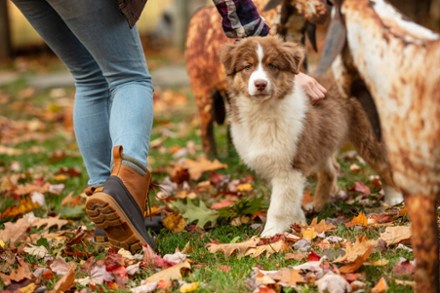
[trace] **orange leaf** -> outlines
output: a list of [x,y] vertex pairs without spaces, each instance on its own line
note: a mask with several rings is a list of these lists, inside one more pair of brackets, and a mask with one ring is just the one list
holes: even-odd
[[318,224],[318,221],[316,217],[315,217],[310,224],[309,227],[314,229],[318,234],[336,229],[336,228],[337,227],[332,224],[327,224],[325,220],[323,218]]
[[282,239],[281,239],[277,241],[278,242],[262,245],[260,245],[254,248],[250,248],[246,251],[245,255],[255,257],[257,257],[265,253],[265,256],[268,257],[273,254],[276,253],[284,252],[288,251],[289,247],[288,243]]
[[388,286],[383,276],[371,291],[373,293],[379,293],[386,292],[388,290]]
[[367,218],[365,214],[361,211],[358,215],[359,216],[354,217],[350,222],[346,223],[346,227],[350,227],[353,226],[358,225],[366,227],[367,225]]

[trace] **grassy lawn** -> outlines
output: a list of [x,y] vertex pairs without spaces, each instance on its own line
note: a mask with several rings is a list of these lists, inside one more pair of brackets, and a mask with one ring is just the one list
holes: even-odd
[[[292,287],[268,283],[263,290],[254,271],[259,270],[279,270],[315,260],[314,255],[327,258],[327,262],[336,272],[341,265],[332,261],[345,254],[347,242],[353,243],[362,236],[377,241],[387,227],[408,226],[409,222],[402,206],[387,209],[381,205],[383,194],[371,171],[347,146],[338,157],[341,168],[340,184],[342,192],[338,199],[334,199],[322,213],[307,215],[309,225],[314,216],[334,225],[334,229],[311,238],[309,248],[302,252],[293,247],[305,235],[300,229],[291,233],[300,237],[295,240],[286,240],[287,250],[256,256],[239,256],[236,251],[230,256],[223,252],[210,253],[207,243],[240,244],[261,232],[270,190],[267,185],[243,165],[233,151],[228,152],[224,127],[218,127],[217,136],[220,153],[219,161],[228,167],[205,172],[197,179],[190,179],[180,184],[170,183],[171,171],[182,160],[202,157],[196,108],[189,88],[158,89],[156,102],[159,108],[166,93],[185,98],[184,105],[168,104],[167,110],[156,113],[149,162],[153,172],[153,179],[159,184],[172,186],[171,194],[155,189],[156,196],[152,198],[153,206],[164,215],[176,214],[185,221],[183,227],[174,231],[164,228],[155,236],[161,256],[183,250],[191,262],[191,269],[183,271],[181,283],[174,281],[164,289],[155,289],[159,292],[318,292],[316,281],[321,277],[319,273],[302,270],[303,281]],[[1,214],[0,229],[6,229],[8,224],[16,224],[30,211],[35,217],[46,219],[58,216],[68,223],[61,225],[30,226],[16,242],[0,242],[0,289],[12,291],[22,288],[38,288],[55,289],[62,276],[55,274],[54,260],[61,258],[75,265],[74,284],[69,292],[128,292],[154,273],[161,271],[164,267],[146,265],[144,256],[141,270],[124,281],[117,279],[99,284],[79,282],[89,276],[92,266],[104,262],[107,266],[109,257],[116,254],[107,243],[93,243],[94,227],[85,214],[82,204],[74,199],[81,194],[87,183],[87,175],[76,144],[69,117],[73,96],[73,88],[39,90],[29,86],[30,78],[49,68],[60,68],[56,61],[50,58],[47,66],[26,60],[29,70],[12,83],[0,87],[0,207]],[[383,276],[390,292],[411,292],[412,274],[399,271],[402,259],[413,260],[411,249],[406,245],[397,248],[398,243],[387,245],[381,240],[376,242],[366,261],[355,271],[342,276],[351,283],[359,281],[361,290],[370,292]],[[209,222],[201,229],[193,219],[202,219],[203,215],[185,213],[192,204],[198,206],[202,201],[209,208],[196,210],[201,213],[212,211],[216,220]],[[23,266],[34,272],[39,269],[46,273],[9,282],[4,281]],[[363,211],[369,220],[366,224],[346,225]],[[48,252],[42,257],[26,248],[44,246]],[[234,203],[214,211],[209,207],[229,199]],[[44,205],[30,204],[30,198],[40,195],[45,201]],[[315,179],[311,178],[306,194],[313,193]],[[287,255],[301,252],[304,259],[293,259]],[[341,241],[329,243],[325,240],[332,236],[340,237]],[[191,289],[182,289],[182,283],[198,285]],[[17,69],[17,61],[9,67]]]

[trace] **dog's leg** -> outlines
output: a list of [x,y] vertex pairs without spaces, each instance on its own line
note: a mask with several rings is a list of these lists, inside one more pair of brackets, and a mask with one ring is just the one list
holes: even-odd
[[261,235],[263,237],[270,237],[288,230],[293,223],[305,223],[305,215],[301,208],[303,192],[306,179],[299,171],[291,169],[291,171],[281,172],[274,177],[271,181],[272,187],[272,191],[269,209],[267,215],[267,219],[264,230]]
[[213,108],[212,98],[210,94],[202,97],[197,96],[195,99],[198,109],[200,120],[202,146],[205,153],[208,157],[213,158],[217,156],[214,134]]
[[324,164],[320,170],[317,175],[317,185],[314,197],[313,208],[316,211],[321,211],[325,206],[328,201],[329,196],[338,193],[339,189],[337,182],[337,172],[335,166],[334,159],[333,157],[328,159]]

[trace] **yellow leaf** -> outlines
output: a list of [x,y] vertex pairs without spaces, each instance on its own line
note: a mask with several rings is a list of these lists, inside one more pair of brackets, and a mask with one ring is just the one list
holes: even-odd
[[54,180],[59,181],[65,181],[67,180],[67,176],[64,174],[57,174],[59,175],[55,175],[54,178],[53,176]]
[[410,226],[395,226],[393,227],[387,227],[384,232],[380,234],[380,238],[385,241],[388,245],[397,244],[403,242],[409,242],[411,237],[411,231]]
[[179,292],[184,293],[192,292],[198,289],[200,283],[198,282],[192,282],[194,283],[185,284],[180,287]]
[[388,286],[383,276],[371,291],[373,293],[378,293],[387,292],[388,288]]
[[310,228],[304,229],[301,229],[301,233],[304,239],[311,241],[315,238],[316,238],[317,234],[314,227]]
[[242,183],[244,184],[240,184],[236,187],[237,191],[241,192],[248,191],[252,191],[253,189],[252,185],[249,183]]
[[184,262],[180,263],[154,274],[146,279],[146,283],[158,282],[162,280],[169,280],[169,281],[182,279],[182,271],[191,269],[191,265],[189,261],[190,260],[185,260]]
[[173,213],[168,215],[167,215],[163,221],[163,223],[164,227],[170,231],[175,232],[182,232],[186,226],[186,222],[182,215],[181,215],[177,213]]
[[1,240],[0,241],[0,246],[2,249],[5,245],[5,242]]
[[361,211],[358,215],[359,216],[354,217],[351,221],[346,224],[346,227],[350,227],[353,226],[358,225],[366,227],[368,222],[367,223],[367,218],[365,214]]
[[26,286],[19,289],[20,292],[25,293],[31,293],[35,292],[35,290],[37,287],[37,285],[33,283],[30,283],[30,284]]

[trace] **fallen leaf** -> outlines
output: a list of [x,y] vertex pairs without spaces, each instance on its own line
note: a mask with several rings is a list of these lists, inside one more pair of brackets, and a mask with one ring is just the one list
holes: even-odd
[[25,279],[32,280],[33,276],[30,266],[26,261],[20,258],[18,258],[18,266],[17,270],[13,270],[9,275],[9,279],[16,282],[19,282]]
[[178,251],[173,254],[167,254],[163,256],[163,259],[169,262],[174,263],[180,263],[186,260],[188,256],[187,254],[182,253]]
[[314,251],[310,252],[308,256],[307,255],[308,261],[319,261],[321,257],[314,252],[312,252]]
[[253,237],[248,240],[243,242],[237,243],[228,243],[224,244],[210,243],[207,244],[208,251],[212,253],[220,252],[224,253],[226,257],[230,257],[234,252],[236,252],[238,257],[244,256],[247,250],[251,248],[255,248],[259,242],[261,240],[257,237]]
[[263,254],[265,254],[265,257],[269,257],[271,255],[275,253],[281,253],[285,252],[289,250],[289,245],[285,240],[281,239],[277,241],[277,242],[258,246],[249,248],[245,253],[246,256],[258,257]]
[[61,292],[65,292],[72,288],[74,284],[75,272],[75,266],[74,264],[70,264],[70,268],[67,274],[66,274],[55,284],[54,289],[56,291]]
[[393,268],[393,274],[397,276],[406,276],[411,275],[413,274],[415,270],[415,266],[414,263],[406,259],[401,259],[398,264],[396,264]]
[[380,234],[380,239],[384,240],[387,244],[388,246],[394,244],[400,243],[402,242],[407,243],[410,241],[411,235],[411,228],[408,226],[391,226],[386,228],[384,232]]
[[367,239],[363,234],[361,237],[357,238],[355,243],[348,242],[345,249],[345,255],[342,256],[333,261],[336,263],[342,263],[347,264],[339,269],[341,273],[350,273],[354,272],[361,267],[368,258],[373,248],[376,244],[376,241]]
[[37,285],[34,283],[30,283],[30,284],[26,286],[19,289],[19,292],[22,293],[34,293],[37,288]]
[[22,250],[25,252],[36,257],[37,259],[41,259],[49,255],[48,251],[45,247],[41,245],[39,246],[35,246],[31,244],[28,244],[30,245],[26,247]]
[[50,266],[50,269],[55,273],[60,276],[64,276],[65,275],[69,272],[70,268],[70,266],[65,260],[61,258],[58,258],[54,260]]
[[199,206],[195,205],[192,201],[188,201],[186,205],[182,203],[174,203],[175,206],[181,211],[184,218],[188,220],[188,223],[197,222],[197,227],[203,228],[209,221],[213,225],[215,225],[216,221],[219,216],[219,213],[206,207],[205,203],[200,199]]
[[179,289],[179,292],[184,293],[192,292],[197,290],[199,287],[200,283],[198,282],[194,282],[192,283],[186,283],[182,285]]
[[287,268],[283,268],[278,271],[278,276],[273,278],[278,281],[280,282],[278,283],[284,287],[294,287],[299,283],[304,283],[305,281],[303,276],[301,275],[299,270],[291,269]]
[[315,238],[316,238],[317,234],[315,230],[316,229],[312,227],[312,228],[301,229],[301,233],[304,240],[305,239],[311,241]]
[[338,293],[351,292],[351,287],[347,280],[340,275],[334,273],[330,271],[329,271],[315,283],[318,288],[318,292],[321,293],[325,292],[332,293]]
[[383,276],[371,291],[373,293],[378,293],[387,292],[388,288],[388,286],[386,281]]
[[186,225],[186,222],[183,216],[178,213],[171,213],[166,216],[163,221],[163,224],[166,229],[173,232],[181,232],[185,229]]
[[182,279],[182,271],[185,270],[191,270],[191,266],[190,261],[186,260],[183,262],[175,265],[171,267],[161,271],[147,278],[146,281],[149,283],[158,282],[161,280],[178,280]]
[[285,255],[285,259],[288,260],[293,260],[300,261],[308,257],[304,254],[299,252],[294,252],[296,253],[288,253]]
[[357,215],[359,216],[353,217],[353,218],[350,222],[346,223],[346,227],[350,227],[358,225],[366,227],[368,223],[366,215],[362,211]]
[[190,178],[194,180],[198,180],[204,172],[213,171],[221,169],[227,168],[227,165],[219,162],[218,160],[210,161],[205,158],[200,158],[196,160],[185,159],[177,163],[174,168],[171,172],[171,176],[174,176],[175,170],[187,169],[190,174]]
[[327,224],[325,220],[323,218],[318,224],[318,219],[315,217],[312,221],[308,227],[313,228],[318,234],[336,229],[336,226],[332,224]]
[[59,216],[56,217],[41,218],[37,218],[32,221],[32,226],[38,228],[47,225],[46,229],[50,229],[50,228],[55,226],[59,229],[60,229],[69,222],[67,221],[69,220],[64,220],[59,218]]
[[61,204],[73,207],[78,206],[82,206],[84,203],[84,198],[79,195],[75,196],[73,196],[73,192],[71,192],[62,200]]
[[8,218],[14,218],[18,216],[32,211],[40,207],[40,205],[36,202],[34,202],[30,196],[26,196],[26,197],[20,199],[20,201],[18,205],[14,205],[7,208],[2,212],[0,213],[0,217],[1,219]]
[[352,188],[350,188],[350,191],[355,191],[361,193],[365,196],[367,196],[371,194],[371,192],[370,188],[363,183],[361,182],[356,182]]
[[6,242],[11,241],[9,242],[14,243],[23,238],[26,234],[27,229],[31,227],[31,224],[34,218],[35,218],[33,214],[29,213],[30,214],[26,214],[23,218],[18,219],[15,223],[11,222],[6,222],[4,225],[4,229],[0,231],[0,240],[1,240],[6,243]]

